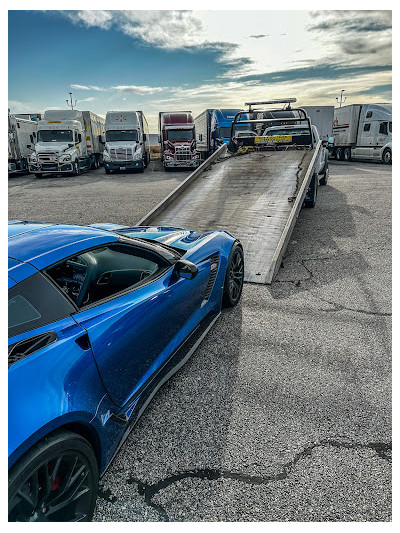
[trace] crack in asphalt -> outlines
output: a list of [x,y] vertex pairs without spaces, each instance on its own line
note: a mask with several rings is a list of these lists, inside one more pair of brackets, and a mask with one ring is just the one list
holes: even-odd
[[262,476],[247,475],[239,472],[233,472],[228,470],[207,468],[182,471],[164,478],[153,484],[142,481],[132,476],[127,481],[128,484],[136,484],[138,488],[138,493],[143,496],[146,504],[156,510],[165,521],[169,521],[169,517],[167,512],[162,505],[156,504],[152,500],[160,491],[181,480],[191,478],[213,481],[221,479],[229,479],[243,482],[252,485],[261,485],[286,479],[290,475],[297,464],[301,459],[311,456],[313,450],[319,447],[331,446],[337,448],[341,448],[357,450],[364,449],[371,449],[377,454],[379,458],[391,463],[391,457],[392,443],[378,442],[374,442],[363,444],[352,441],[346,437],[341,437],[334,439],[324,439],[308,446],[296,454],[292,460],[282,466],[281,471],[275,474]]
[[[381,316],[383,317],[392,316],[392,312],[387,312],[371,311],[360,308],[354,308],[326,299],[321,296],[316,294],[306,287],[302,286],[302,289],[309,292],[317,299],[335,307],[332,309],[324,309],[323,312],[335,312],[344,310],[374,316]],[[299,288],[302,282],[311,281],[316,286],[318,286],[317,282],[314,280],[313,271],[304,264],[308,261],[320,261],[332,259],[332,256],[327,257],[315,258],[308,258],[297,261],[308,273],[308,278],[300,278],[293,280],[275,280],[274,283],[290,283]]]

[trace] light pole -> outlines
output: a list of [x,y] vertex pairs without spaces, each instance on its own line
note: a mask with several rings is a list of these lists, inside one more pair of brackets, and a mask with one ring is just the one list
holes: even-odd
[[76,99],[74,103],[73,104],[72,96],[72,92],[69,92],[70,98],[70,102],[68,99],[66,100],[67,104],[67,106],[71,107],[72,111],[74,108],[75,105],[76,107],[77,101]]
[[347,97],[342,94],[345,92],[345,89],[342,89],[340,94],[340,98],[338,95],[336,98],[337,102],[339,103],[339,107],[343,106],[342,105],[342,103],[344,103]]

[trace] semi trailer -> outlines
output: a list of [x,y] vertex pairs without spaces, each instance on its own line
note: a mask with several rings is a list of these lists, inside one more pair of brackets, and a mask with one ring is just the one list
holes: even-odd
[[196,148],[196,139],[195,126],[191,111],[178,111],[174,112],[159,112],[159,136],[161,160],[165,170],[178,167],[194,168],[199,166],[200,162],[200,154]]
[[105,136],[106,144],[103,156],[105,172],[109,175],[111,171],[136,170],[143,172],[150,162],[150,144],[148,123],[142,111],[108,111],[106,115],[105,128]]
[[37,139],[32,153],[29,159],[29,171],[39,178],[44,174],[55,173],[64,173],[78,175],[86,170],[98,168],[102,162],[104,146],[104,119],[90,111],[70,110],[46,110],[43,117],[38,123]]
[[[314,139],[310,120],[305,111],[293,109],[297,115],[293,122],[301,121],[307,129],[302,138],[288,135],[263,139],[253,135],[247,137],[237,136],[230,144],[246,139],[247,144],[238,148],[235,153],[227,154],[227,145],[223,144],[173,191],[139,221],[136,225],[144,227],[150,232],[159,232],[161,241],[165,227],[175,226],[177,234],[185,235],[182,228],[192,227],[198,231],[196,238],[200,238],[213,229],[225,230],[237,236],[243,245],[245,256],[244,281],[265,284],[271,283],[281,264],[283,255],[302,206],[314,207],[317,197],[321,153],[324,149],[322,141]],[[237,113],[231,127],[234,132],[236,124],[252,128],[259,119],[248,120],[249,111]],[[270,112],[265,107],[270,102],[260,102],[265,106],[259,112]],[[287,99],[278,102],[286,104]]]
[[29,167],[28,162],[30,154],[33,152],[37,134],[38,124],[34,121],[21,118],[8,114],[8,170],[9,174],[21,172],[27,172]]
[[366,159],[378,161],[382,161],[386,164],[392,164],[392,104],[353,104],[335,108],[332,132],[334,139],[330,151],[333,157],[339,160],[343,160],[348,161],[354,158]]

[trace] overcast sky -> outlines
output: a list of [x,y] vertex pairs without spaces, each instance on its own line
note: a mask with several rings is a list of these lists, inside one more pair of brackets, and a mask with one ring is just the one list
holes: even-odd
[[95,11],[9,11],[9,106],[12,112],[37,112],[52,108],[65,108],[69,90],[78,101],[78,108],[104,115],[109,110],[143,110],[149,122],[151,131],[156,133],[157,111],[190,110],[196,115],[206,108],[242,107],[246,101],[296,96],[299,103],[305,105],[334,105],[341,89],[345,89],[347,103],[391,101],[391,41],[391,11]]

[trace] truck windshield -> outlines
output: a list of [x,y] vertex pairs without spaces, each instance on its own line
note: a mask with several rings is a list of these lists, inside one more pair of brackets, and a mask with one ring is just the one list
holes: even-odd
[[118,141],[138,141],[139,136],[138,135],[138,131],[135,129],[131,130],[107,130],[106,133],[106,140],[107,142]]
[[70,130],[39,130],[37,134],[37,141],[40,142],[69,142],[67,143],[73,142],[73,132]]
[[183,130],[184,129],[180,129],[176,130],[168,130],[166,131],[167,135],[167,139],[171,141],[189,141],[193,139],[194,137],[193,132],[194,134],[193,129]]

